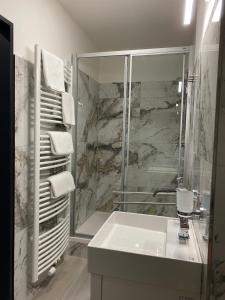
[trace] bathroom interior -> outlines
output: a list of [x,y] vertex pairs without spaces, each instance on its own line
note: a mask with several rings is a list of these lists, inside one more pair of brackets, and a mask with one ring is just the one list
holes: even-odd
[[36,0],[8,1],[0,0],[0,15],[12,22],[14,29],[15,85],[15,193],[14,260],[14,300],[21,300],[127,300],[186,300],[225,299],[225,210],[223,184],[225,173],[224,149],[225,113],[223,101],[224,87],[224,17],[224,0],[167,0],[140,0],[104,0]]

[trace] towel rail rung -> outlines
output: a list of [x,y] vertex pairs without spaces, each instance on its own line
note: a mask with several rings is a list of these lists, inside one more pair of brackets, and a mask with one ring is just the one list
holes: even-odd
[[40,164],[41,166],[54,164],[58,163],[57,164],[61,162],[66,162],[69,160],[66,158],[62,158],[64,159],[56,159],[45,161],[41,161]]
[[49,112],[53,114],[60,114],[58,115],[62,116],[62,112],[61,111],[53,110],[54,109],[41,108],[40,111],[43,112],[47,112],[48,113]]
[[61,158],[68,159],[68,156],[67,155],[63,155],[57,156],[59,155],[56,156],[52,154],[53,155],[48,156],[50,155],[46,156],[48,155],[42,156],[39,158],[42,160],[50,159],[52,163],[53,159],[54,161],[58,161],[58,159],[63,159]]
[[54,234],[51,238],[47,238],[49,239],[44,243],[39,246],[39,254],[42,254],[43,253],[51,247],[55,243],[64,236],[67,230],[69,230],[69,225],[67,222],[65,227],[63,227],[60,231],[59,230],[55,236]]
[[[51,255],[49,260],[49,258],[48,257],[48,261],[45,262],[45,264],[40,265],[38,270],[39,270],[38,274],[40,275],[41,274],[45,271],[55,262],[56,262],[57,258],[58,258],[62,255],[66,248],[68,243],[67,239],[61,246],[55,253],[52,253],[55,255]],[[69,240],[69,237],[68,238]]]
[[40,113],[40,116],[43,117],[49,118],[62,120],[62,116],[58,116],[53,114],[44,113]]
[[52,251],[49,252],[51,253],[46,253],[49,255],[45,255],[39,256],[39,261],[38,263],[39,267],[43,266],[46,262],[48,265],[48,261],[50,257],[54,257],[55,254],[60,251],[60,250],[63,246],[65,242],[65,239],[64,239],[61,244],[57,245],[57,247],[53,247]]
[[48,181],[47,181],[40,183],[39,186],[46,186],[46,185],[50,186],[50,182]]
[[41,99],[41,103],[51,103],[59,106],[60,108],[62,105],[62,104],[61,100],[55,99],[53,99],[45,97],[42,96]]
[[40,198],[42,198],[42,197],[50,195],[50,192],[45,192],[43,193],[39,193]]
[[62,121],[47,119],[42,119],[41,117],[40,121],[43,122],[59,124],[63,124],[63,122]]
[[62,109],[61,105],[54,104],[45,102],[42,101],[41,104],[41,108],[44,107],[49,107],[53,109],[55,109],[61,111],[62,111]]
[[50,234],[56,230],[61,226],[63,226],[63,224],[69,220],[69,216],[68,215],[65,219],[52,228],[45,232],[39,235],[39,245],[43,239]]
[[42,151],[41,149],[40,156],[41,157],[43,156],[41,155],[51,154],[53,152],[49,151]]
[[55,92],[52,92],[48,90],[48,91],[43,90],[43,86],[42,85],[41,91],[41,95],[52,97],[56,98],[60,100],[61,98],[61,94],[60,93],[56,94]]
[[40,214],[41,214],[47,211],[49,213],[50,210],[52,209],[56,209],[67,200],[63,198],[63,199],[56,201],[52,203],[49,203],[49,205],[45,207],[40,208],[39,210]]
[[[61,207],[57,207],[57,208],[52,210],[52,211],[41,215],[39,220],[39,224],[40,224],[52,218],[57,215],[58,215],[64,210],[68,207],[69,203],[68,202],[63,204],[62,203]],[[46,218],[43,218],[44,217]]]
[[40,170],[43,171],[41,170],[46,170],[59,167],[65,166],[70,163],[70,161],[66,161],[66,162],[58,164],[56,164],[52,166],[41,167]]
[[62,231],[63,232],[68,228],[69,222],[65,222],[63,225],[63,226],[60,227],[49,236],[48,236],[44,239],[43,240],[39,245],[38,249],[39,253],[46,247],[50,244],[51,244],[51,241],[53,241],[58,237],[56,236],[61,235]]
[[50,241],[49,239],[49,243],[45,243],[47,244],[41,249],[39,247],[39,258],[40,260],[43,256],[41,255],[45,254],[45,256],[50,248],[52,251],[52,247],[53,247],[60,242],[62,242],[62,241],[67,233],[68,229],[69,231],[69,226],[67,226],[62,230],[64,231],[59,232],[57,236],[53,237]]

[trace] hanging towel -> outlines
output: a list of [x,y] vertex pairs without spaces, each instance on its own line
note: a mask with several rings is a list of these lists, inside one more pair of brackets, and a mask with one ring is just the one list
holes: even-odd
[[69,93],[65,92],[66,93],[62,93],[62,106],[63,122],[65,126],[75,125],[75,119],[74,104],[74,100],[72,96]]
[[64,64],[62,60],[56,56],[50,53],[45,50],[42,50],[43,71],[44,78],[45,84],[48,88],[61,92],[65,92],[64,79]]
[[68,155],[74,152],[73,145],[72,137],[70,133],[68,132],[53,131],[49,131],[48,134],[50,138],[51,146],[51,152],[55,155]]
[[50,182],[51,188],[51,194],[52,198],[57,198],[61,196],[69,193],[75,190],[75,186],[72,174],[68,171],[65,171],[60,173],[49,177],[48,180]]

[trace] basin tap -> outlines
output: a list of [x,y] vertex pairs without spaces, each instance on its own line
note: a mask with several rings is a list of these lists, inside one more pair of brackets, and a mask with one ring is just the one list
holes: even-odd
[[177,177],[176,181],[177,179],[177,186],[179,187],[184,185],[184,177]]
[[180,226],[178,236],[180,240],[188,240],[189,238],[189,226],[188,219],[187,217],[183,217],[179,216],[180,222]]

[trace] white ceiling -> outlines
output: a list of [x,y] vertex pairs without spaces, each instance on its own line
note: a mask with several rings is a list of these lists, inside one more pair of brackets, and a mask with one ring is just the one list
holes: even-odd
[[59,0],[67,11],[96,44],[100,50],[106,50],[139,49],[146,48],[165,47],[191,45],[194,37],[194,17],[191,26],[184,26],[183,23],[185,0]]

